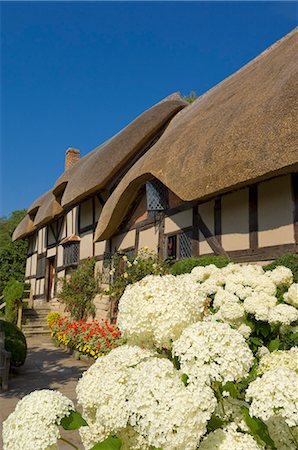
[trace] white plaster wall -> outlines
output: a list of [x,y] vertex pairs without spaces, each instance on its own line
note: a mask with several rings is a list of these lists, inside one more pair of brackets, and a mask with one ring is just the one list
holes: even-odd
[[240,250],[249,248],[249,193],[248,189],[243,189],[223,196],[221,201],[222,203],[222,246],[227,251]]
[[28,257],[26,261],[26,265],[25,276],[26,278],[30,276],[31,274],[31,267],[32,257]]
[[57,265],[58,267],[63,266],[63,254],[64,250],[62,245],[59,245],[57,251]]
[[96,242],[95,245],[95,254],[96,256],[101,255],[106,251],[107,241],[99,241],[101,242]]
[[38,231],[38,252],[39,254],[45,252],[46,248],[45,236],[46,228],[44,227]]
[[291,190],[291,180],[290,176],[282,176],[266,182],[261,183],[258,187],[258,226],[259,230],[258,235],[259,243],[259,247],[263,247],[290,243],[294,243],[294,237],[293,214],[294,203]]
[[36,253],[32,255],[31,260],[31,266],[30,275],[33,276],[31,275],[36,275],[37,265],[37,255]]
[[158,238],[159,236],[158,229],[154,227],[152,227],[145,230],[140,230],[139,237],[139,243],[138,250],[142,248],[147,246],[150,250],[157,251],[158,247]]
[[83,259],[94,256],[93,255],[93,234],[92,230],[88,232],[80,235],[81,239],[80,244],[80,259]]
[[54,248],[51,248],[47,250],[47,257],[51,257],[56,255],[56,247],[52,247]]
[[135,236],[136,232],[135,230],[131,230],[126,233],[113,237],[112,242],[112,251],[123,250],[135,246]]
[[66,217],[67,229],[67,236],[72,236],[70,235],[74,234],[73,227],[73,210],[71,210],[67,213]]
[[[214,200],[207,202],[200,205],[199,206],[199,212],[202,218],[206,225],[209,229],[212,234],[214,233]],[[200,230],[199,232],[199,254],[201,255],[211,253],[213,253],[213,251],[207,242]]]
[[175,214],[171,216],[165,218],[165,231],[164,229],[165,234],[172,233],[179,231],[184,228],[191,227],[192,225],[193,214],[192,209],[188,209],[190,210],[183,211]]

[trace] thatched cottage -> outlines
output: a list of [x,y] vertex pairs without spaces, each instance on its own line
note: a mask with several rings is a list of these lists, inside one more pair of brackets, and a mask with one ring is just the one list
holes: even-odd
[[49,300],[55,297],[58,279],[81,260],[90,257],[96,258],[98,268],[108,277],[108,260],[116,251],[135,252],[144,245],[156,251],[163,257],[181,258],[208,254],[228,255],[238,261],[266,261],[288,252],[297,253],[298,229],[297,71],[298,34],[297,28],[237,72],[204,94],[191,104],[186,103],[178,94],[173,94],[143,113],[115,136],[80,159],[78,150],[67,149],[65,171],[50,190],[31,205],[25,218],[15,230],[14,239],[30,239],[25,280],[30,281],[35,299]]

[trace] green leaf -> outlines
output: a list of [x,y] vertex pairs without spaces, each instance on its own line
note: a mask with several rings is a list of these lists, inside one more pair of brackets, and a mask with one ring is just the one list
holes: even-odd
[[65,417],[61,420],[60,425],[66,430],[74,430],[78,429],[83,426],[88,426],[87,422],[83,418],[79,412],[75,411],[71,411],[70,415],[66,417]]
[[189,385],[188,384],[188,378],[189,378],[187,374],[182,374],[181,379],[185,386]]
[[210,432],[222,427],[222,426],[225,422],[224,420],[218,417],[214,416],[208,421],[207,426],[207,430]]
[[255,329],[255,320],[252,318],[247,317],[245,321],[245,324],[250,327],[253,332]]
[[278,338],[275,339],[270,341],[268,347],[269,351],[272,352],[279,349],[280,341],[280,339]]
[[229,392],[230,396],[235,399],[238,397],[237,389],[235,384],[232,382],[226,382],[222,387],[222,391],[226,391]]
[[268,429],[265,423],[261,420],[255,417],[250,416],[248,408],[242,405],[241,409],[244,419],[252,434],[259,443],[260,439],[271,448],[271,449],[276,450],[275,444],[274,443],[269,434]]
[[175,368],[175,369],[180,370],[180,362],[177,356],[174,356],[173,360],[172,361]]
[[93,446],[91,450],[120,450],[122,443],[122,442],[119,438],[110,436],[110,437],[105,440],[101,443],[98,443],[94,446]]

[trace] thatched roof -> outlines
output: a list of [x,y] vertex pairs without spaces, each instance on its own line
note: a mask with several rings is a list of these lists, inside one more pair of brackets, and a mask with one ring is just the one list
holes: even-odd
[[56,182],[54,188],[54,192],[59,191],[59,187],[67,182],[63,195],[61,203],[63,207],[67,207],[78,202],[88,195],[103,189],[106,185],[125,164],[149,141],[176,113],[188,104],[177,94],[173,94],[157,104],[139,116],[124,129],[102,145],[97,148],[80,160],[75,166],[64,173]]
[[26,237],[35,231],[36,229],[33,222],[30,218],[29,215],[26,215],[19,224],[15,230],[13,234],[12,239],[13,241],[17,239],[22,239]]
[[184,201],[200,200],[282,173],[298,170],[298,140],[297,125],[298,107],[297,102],[298,80],[297,76],[298,30],[295,29],[244,67],[199,98],[190,106],[177,114],[158,141],[127,173],[109,198],[102,211],[96,232],[96,240],[107,239],[117,230],[138,190],[145,181],[153,177],[158,179]]
[[[106,142],[83,157],[72,167],[64,172],[57,180],[52,190],[43,195],[32,204],[28,210],[28,214],[34,217],[34,227],[40,227],[50,222],[66,208],[77,203],[93,193],[105,188],[121,170],[127,164],[153,139],[156,134],[162,130],[174,115],[188,104],[181,97],[179,93],[174,93],[140,115],[125,128]],[[15,229],[13,240],[24,238],[24,233],[20,234],[22,227]],[[60,197],[61,205],[56,199]]]

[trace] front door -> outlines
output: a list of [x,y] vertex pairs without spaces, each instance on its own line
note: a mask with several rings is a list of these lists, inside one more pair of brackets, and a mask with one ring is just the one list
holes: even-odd
[[53,289],[55,274],[55,267],[56,257],[54,256],[47,259],[47,261],[48,268],[47,269],[47,281],[46,300],[49,301],[50,301],[53,295]]

